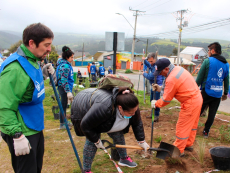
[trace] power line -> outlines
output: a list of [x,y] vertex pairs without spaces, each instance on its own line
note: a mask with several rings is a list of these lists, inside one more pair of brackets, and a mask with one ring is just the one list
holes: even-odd
[[[148,10],[153,9],[160,6],[169,2],[170,1],[172,0],[168,0],[168,1],[155,7],[153,8],[151,8]],[[147,11],[147,10],[146,9],[146,11]]]
[[145,9],[145,8],[153,5],[162,0],[157,0],[157,1],[147,6],[146,6],[143,8],[141,9]]
[[158,16],[170,14],[173,12],[165,12],[167,13],[162,13],[148,14],[142,14],[145,16],[151,15],[151,16],[155,15]]
[[[230,18],[226,18],[228,19],[223,19],[219,21],[210,22],[205,24],[199,25],[182,30],[185,32],[192,31],[196,30],[194,31],[196,31],[200,30],[202,27],[203,31],[205,29],[209,29],[207,28],[203,28],[206,27],[215,27],[215,26],[217,27],[224,22],[229,22],[230,22]],[[170,31],[156,34],[142,35],[137,35],[140,36],[145,37],[150,36],[165,35],[170,34],[174,34],[178,33],[178,30],[172,30],[174,31]],[[225,24],[227,25],[229,23]],[[220,25],[223,26],[225,25]]]
[[134,7],[132,8],[136,8],[138,5],[138,7],[148,1],[149,0],[147,0]]

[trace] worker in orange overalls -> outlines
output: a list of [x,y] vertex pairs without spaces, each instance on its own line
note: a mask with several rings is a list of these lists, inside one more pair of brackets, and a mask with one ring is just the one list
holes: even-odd
[[90,80],[90,66],[91,66],[89,62],[87,68],[88,70],[89,78]]
[[153,89],[161,93],[161,97],[158,101],[154,100],[151,103],[152,108],[159,107],[159,108],[168,105],[174,97],[181,103],[181,109],[177,123],[176,128],[176,140],[173,145],[175,145],[179,149],[181,153],[181,157],[184,156],[184,150],[193,151],[193,143],[194,143],[197,130],[198,123],[200,115],[201,108],[203,101],[202,96],[198,87],[194,79],[190,73],[182,67],[178,66],[173,66],[167,58],[161,58],[156,63],[156,70],[154,73],[155,77],[160,74],[166,77],[165,81],[163,83],[162,87],[156,84],[153,85]]

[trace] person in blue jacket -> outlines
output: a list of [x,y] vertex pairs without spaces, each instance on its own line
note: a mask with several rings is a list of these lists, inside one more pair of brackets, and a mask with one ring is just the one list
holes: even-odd
[[108,74],[113,74],[113,72],[111,68],[111,66],[109,66],[108,69]]
[[101,65],[103,64],[100,64],[99,71],[99,76],[100,78],[105,76],[105,68]]
[[203,104],[201,109],[201,113],[202,113],[208,104],[209,108],[208,118],[205,124],[204,131],[203,129],[203,134],[204,138],[208,138],[211,126],[212,126],[217,111],[221,100],[223,101],[227,99],[227,97],[229,89],[229,65],[225,58],[221,55],[222,51],[221,50],[221,46],[218,42],[214,42],[208,46],[208,52],[209,58],[205,59],[200,69],[197,77],[196,82],[198,86],[202,86],[202,90],[201,92],[203,99]]
[[[73,75],[73,69],[71,65],[71,62],[72,64],[74,54],[69,47],[65,46],[62,49],[62,58],[59,59],[57,63],[56,75],[58,86],[58,90],[61,97],[61,100],[62,106],[66,117],[66,110],[68,102],[71,103],[73,100],[73,96],[72,91],[74,82]],[[60,129],[65,129],[64,119],[62,117],[60,113]],[[70,126],[73,124],[70,122],[68,122],[68,125]]]
[[[150,84],[150,85],[154,84],[155,75],[154,77],[153,73],[155,72],[155,63],[157,59],[156,60],[156,56],[155,53],[151,53],[146,57],[148,58],[144,60],[144,68],[145,66],[150,69],[148,74],[146,71],[143,72],[143,77],[144,77],[149,80]],[[151,88],[150,103],[153,99],[157,100],[160,99],[160,92],[155,91],[155,99],[154,96],[154,90],[153,92]],[[155,115],[154,113],[155,119],[154,117],[154,122],[158,122],[159,121],[160,109],[161,108],[156,108],[155,111]],[[156,81],[156,83],[160,86],[162,86],[164,79],[165,78],[161,75],[158,75]],[[151,116],[146,116],[149,118],[151,118]],[[143,69],[145,70],[147,68]]]
[[95,64],[95,62],[92,62],[92,65],[90,67],[90,72],[92,77],[92,81],[96,81],[96,76],[97,70]]

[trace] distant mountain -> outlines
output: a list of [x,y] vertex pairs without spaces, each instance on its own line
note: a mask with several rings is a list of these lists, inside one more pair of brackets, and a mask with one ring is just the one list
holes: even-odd
[[6,31],[0,31],[0,49],[7,49],[13,44],[19,41],[20,39],[21,41],[21,37],[12,33],[10,33]]
[[[74,52],[78,51],[82,51],[84,42],[84,51],[89,53],[93,55],[98,51],[105,51],[105,35],[80,34],[72,33],[54,33],[54,37],[53,44],[58,52],[58,54],[61,54],[63,45],[65,45],[70,47]],[[160,55],[166,55],[168,56],[172,54],[172,50],[178,46],[177,39],[162,39],[154,37],[149,38],[137,38],[135,45],[135,52],[142,53],[144,48],[146,52],[146,44],[148,39],[148,52],[154,52],[158,51]],[[202,47],[206,49],[209,44],[216,41],[220,42],[226,57],[230,57],[230,50],[229,45],[230,41],[222,40],[207,39],[199,38],[194,38],[184,39],[182,38],[181,46],[181,50],[187,46]],[[21,33],[17,32],[9,31],[0,31],[0,49],[9,48],[13,44],[17,42],[21,39]],[[132,38],[125,38],[125,51],[131,52],[132,46]]]

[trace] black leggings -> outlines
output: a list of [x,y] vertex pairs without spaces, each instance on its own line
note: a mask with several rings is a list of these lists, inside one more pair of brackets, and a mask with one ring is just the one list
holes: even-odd
[[[58,89],[59,93],[61,97],[61,102],[64,112],[65,115],[64,115],[66,118],[66,112],[68,100],[67,98],[67,94],[64,89],[63,87],[59,86]],[[60,123],[64,123],[64,119],[62,118],[61,111],[59,111],[60,121]]]
[[[91,170],[91,166],[97,150],[97,148],[94,143],[90,141],[86,138],[86,140],[83,152],[83,167],[84,171],[89,171]],[[109,136],[113,139],[113,143],[116,144],[125,145],[125,141],[123,133],[123,131],[119,131],[119,132],[108,133]],[[117,152],[118,152],[121,159],[123,159],[127,157],[127,153],[125,148],[117,148]]]

